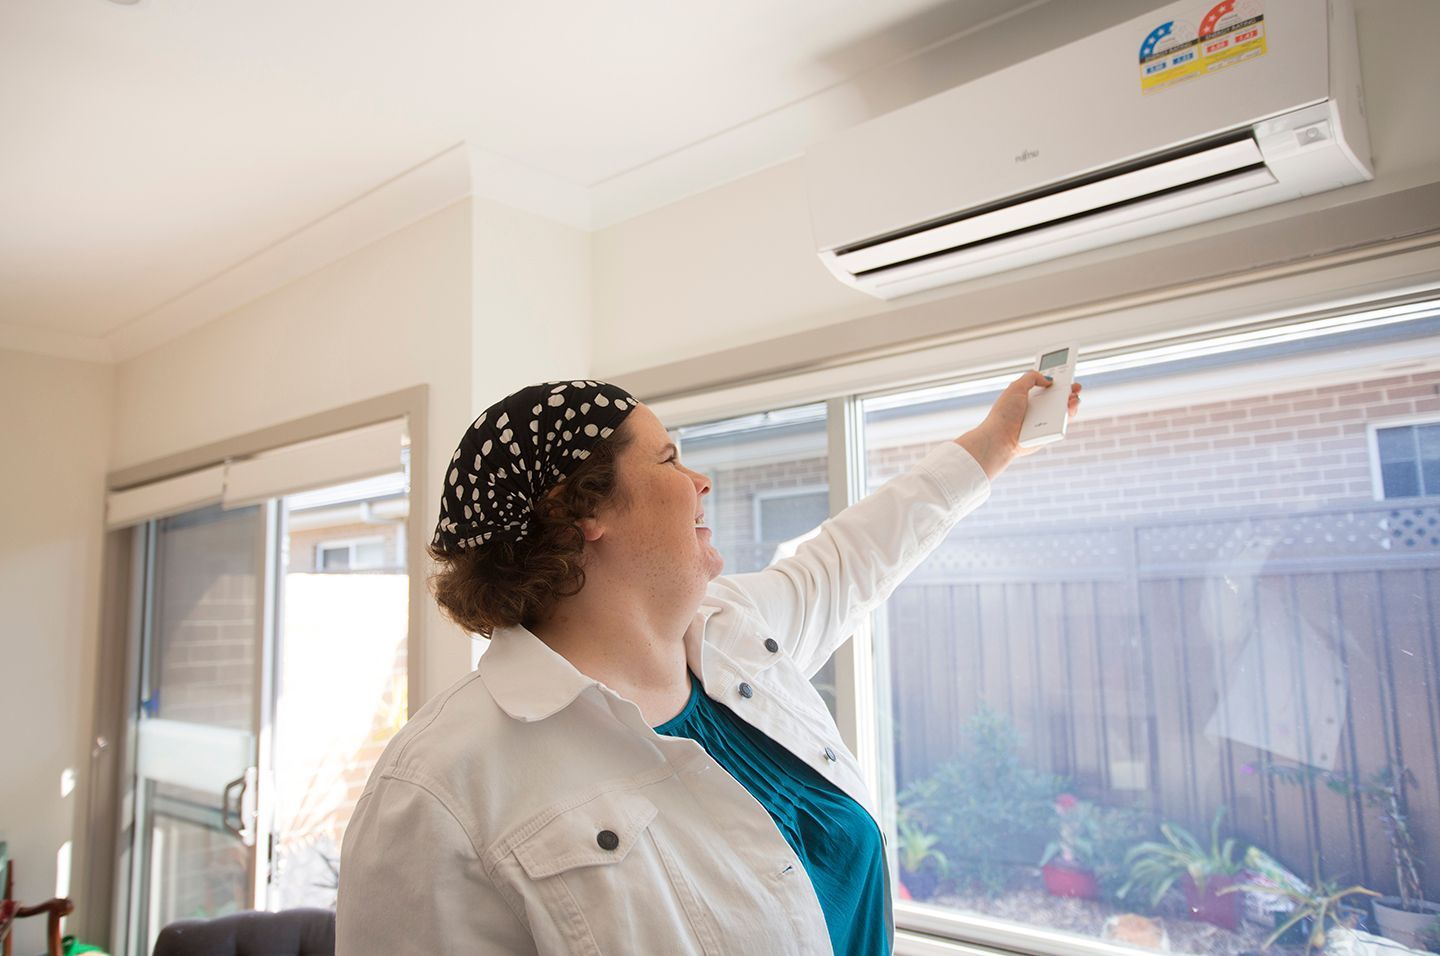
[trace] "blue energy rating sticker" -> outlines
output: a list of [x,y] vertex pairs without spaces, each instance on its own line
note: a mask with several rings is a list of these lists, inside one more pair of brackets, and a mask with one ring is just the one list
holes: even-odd
[[1193,24],[1183,21],[1167,21],[1153,28],[1141,45],[1139,57],[1142,92],[1148,92],[1184,80],[1195,74],[1199,68],[1198,42]]
[[1157,25],[1145,36],[1139,47],[1139,68],[1142,93],[1149,93],[1226,67],[1266,53],[1265,29],[1262,0],[1223,0],[1207,8],[1197,23],[1180,19],[1168,20]]

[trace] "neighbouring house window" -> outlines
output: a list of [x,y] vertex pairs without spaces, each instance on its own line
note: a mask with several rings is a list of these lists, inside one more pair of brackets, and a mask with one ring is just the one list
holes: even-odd
[[1377,497],[1385,499],[1440,495],[1440,420],[1375,428],[1375,455],[1380,479]]
[[339,542],[327,542],[317,546],[316,568],[321,571],[353,571],[378,569],[387,566],[389,562],[385,539],[380,537],[368,539]]
[[782,543],[809,533],[829,516],[829,492],[824,488],[794,491],[757,493],[755,503],[756,536],[759,541]]

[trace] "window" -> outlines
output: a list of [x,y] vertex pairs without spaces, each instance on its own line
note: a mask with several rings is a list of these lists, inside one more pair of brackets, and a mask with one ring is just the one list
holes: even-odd
[[[1215,955],[1256,951],[1274,928],[1278,899],[1248,892],[1203,898],[1197,888],[1132,882],[1134,860],[1179,827],[1208,849],[1212,825],[1235,842],[1231,863],[1367,887],[1389,896],[1418,889],[1398,883],[1389,829],[1373,796],[1390,784],[1407,808],[1424,897],[1440,893],[1440,503],[1376,501],[1382,471],[1384,498],[1434,495],[1440,476],[1440,313],[1431,305],[1190,335],[1080,356],[1087,410],[1066,441],[1015,462],[982,508],[962,521],[872,617],[869,666],[838,692],[841,710],[868,722],[858,730],[895,849],[898,928],[1036,953],[1102,952],[1102,939]],[[847,396],[830,404],[855,410],[844,440],[771,455],[750,417],[705,424],[685,446],[690,464],[717,475],[717,496],[729,503],[727,570],[749,570],[772,558],[757,541],[797,529],[816,489],[794,474],[786,487],[764,484],[792,469],[811,475],[862,474],[861,491],[875,488],[981,419],[1012,371],[990,371],[938,384]],[[729,458],[706,463],[704,430]],[[734,504],[749,500],[753,520],[736,525]]]
[[316,571],[357,571],[383,567],[387,564],[386,541],[380,537],[341,542],[326,542],[316,546]]
[[829,515],[829,493],[827,488],[811,488],[797,491],[757,492],[754,497],[756,536],[759,541],[781,544],[807,535],[821,524]]
[[[1213,917],[1227,930],[1188,917],[1190,906],[1208,906],[1197,888],[1146,883],[1126,854],[1180,827],[1208,849],[1212,824],[1236,841],[1235,868],[1253,847],[1301,881],[1321,876],[1397,893],[1383,822],[1362,789],[1385,773],[1428,781],[1407,791],[1411,819],[1440,842],[1435,683],[1405,671],[1439,666],[1433,589],[1440,580],[1439,508],[1395,510],[1372,500],[1366,443],[1372,409],[1402,408],[1411,414],[1440,410],[1439,371],[1384,373],[1384,358],[1435,332],[1434,320],[1306,338],[1276,335],[1264,344],[1208,354],[1205,346],[1160,357],[1121,354],[1080,373],[1095,400],[1064,442],[1013,463],[984,507],[966,519],[892,596],[875,624],[889,651],[891,774],[901,847],[933,839],[947,866],[918,852],[899,864],[909,894],[960,917],[995,919],[1083,936],[1105,936],[1107,920],[1140,912],[1180,951],[1221,953],[1258,947],[1273,926],[1239,920],[1248,911],[1262,921],[1275,899],[1231,893]],[[866,473],[873,488],[984,414],[995,389],[958,385],[864,399]],[[1349,355],[1351,370],[1314,384],[1286,371]],[[1382,453],[1398,431],[1408,440],[1410,473],[1422,474],[1418,426],[1377,431]],[[1391,533],[1400,527],[1433,529],[1431,534]]]
[[1377,479],[1376,499],[1404,498],[1440,495],[1440,420],[1432,419],[1404,424],[1378,425],[1371,428],[1374,439],[1374,459]]

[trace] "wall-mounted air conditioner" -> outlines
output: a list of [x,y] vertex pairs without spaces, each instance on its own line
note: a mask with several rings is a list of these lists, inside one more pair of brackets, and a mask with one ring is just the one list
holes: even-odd
[[872,120],[814,146],[806,155],[813,229],[820,257],[837,278],[865,292],[887,299],[1372,179],[1363,109],[1353,11],[1348,0],[1186,0]]

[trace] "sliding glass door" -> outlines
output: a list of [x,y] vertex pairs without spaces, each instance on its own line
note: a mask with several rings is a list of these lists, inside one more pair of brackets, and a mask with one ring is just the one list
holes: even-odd
[[158,929],[177,919],[216,916],[254,906],[255,888],[266,880],[257,832],[259,745],[265,701],[266,629],[264,607],[267,556],[272,552],[266,517],[273,507],[260,505],[228,511],[213,506],[153,522],[144,530],[144,581],[138,697],[136,704],[135,826],[131,851],[130,952],[150,952]]
[[410,473],[402,420],[227,463],[208,504],[132,522],[132,619],[127,699],[130,724],[125,766],[131,784],[121,806],[115,939],[126,956],[149,954],[162,927],[179,919],[209,919],[244,910],[334,906],[344,829],[377,758],[407,717],[411,579],[407,561]]

